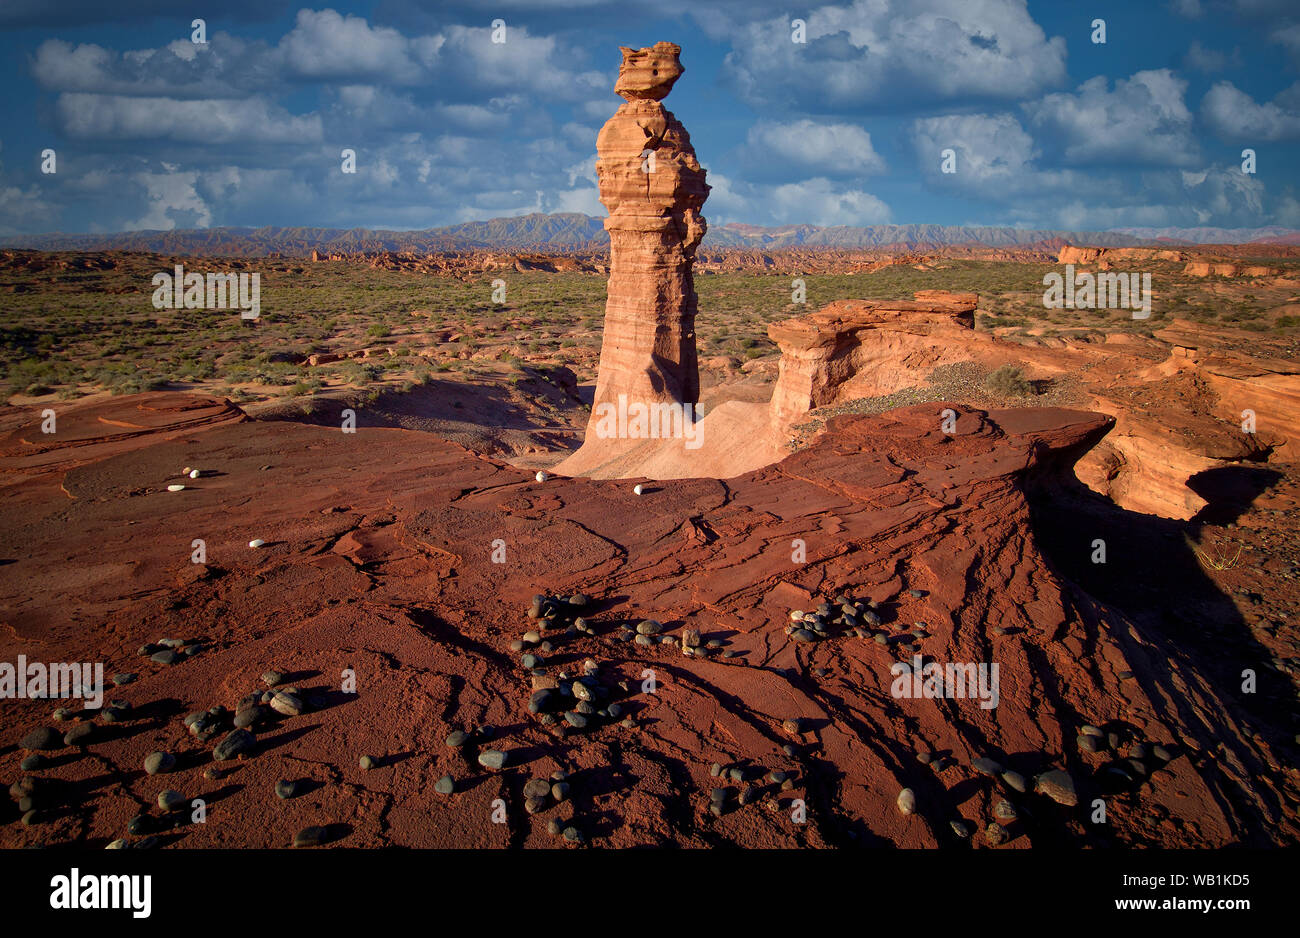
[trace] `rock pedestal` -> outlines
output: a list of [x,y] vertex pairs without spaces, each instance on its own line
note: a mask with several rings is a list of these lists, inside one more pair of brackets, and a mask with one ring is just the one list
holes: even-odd
[[609,403],[617,407],[620,393],[630,402],[696,404],[699,384],[694,325],[697,303],[692,274],[695,252],[707,228],[700,212],[709,190],[684,126],[660,103],[682,72],[677,45],[661,42],[647,49],[622,48],[623,61],[615,91],[627,100],[599,132],[597,170],[600,199],[610,213],[604,224],[611,237],[611,265],[601,358],[594,404]]

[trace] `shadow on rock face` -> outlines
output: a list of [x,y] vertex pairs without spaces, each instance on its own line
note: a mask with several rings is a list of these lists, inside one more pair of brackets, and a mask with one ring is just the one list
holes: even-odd
[[[1218,769],[1223,760],[1238,761],[1247,777],[1261,777],[1271,770],[1255,737],[1261,737],[1274,753],[1294,752],[1293,731],[1286,726],[1290,708],[1278,703],[1290,696],[1290,681],[1263,666],[1274,654],[1257,640],[1234,600],[1215,581],[1195,540],[1211,529],[1238,519],[1256,498],[1282,477],[1274,470],[1234,465],[1199,473],[1188,485],[1210,503],[1193,520],[1181,521],[1127,511],[1076,482],[1055,481],[1026,485],[1034,536],[1052,571],[1070,586],[1084,649],[1095,645],[1103,631],[1121,648],[1132,673],[1119,673],[1120,685],[1134,680],[1152,701],[1165,703],[1169,709],[1159,717],[1185,726],[1202,751],[1186,753],[1227,816],[1252,817],[1236,834],[1243,844],[1269,844],[1267,832],[1287,810],[1271,786],[1253,786],[1248,794]],[[1096,791],[1114,789],[1104,783],[1105,766],[1092,766]],[[1259,680],[1255,693],[1242,690],[1245,671],[1253,671]],[[1104,542],[1105,562],[1097,562],[1097,541]]]
[[1200,472],[1188,479],[1186,486],[1208,503],[1190,520],[1193,525],[1205,524],[1220,525],[1235,522],[1250,506],[1253,501],[1283,478],[1282,474],[1275,470],[1252,466],[1230,465]]

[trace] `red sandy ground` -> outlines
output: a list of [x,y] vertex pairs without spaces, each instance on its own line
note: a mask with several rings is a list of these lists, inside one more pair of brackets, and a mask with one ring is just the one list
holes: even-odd
[[[1018,806],[1008,847],[1039,845],[1294,843],[1298,840],[1290,744],[1263,714],[1273,698],[1291,699],[1284,676],[1261,672],[1260,704],[1241,698],[1237,658],[1252,652],[1191,557],[1165,531],[1102,512],[1067,482],[1070,464],[1107,432],[1110,418],[1074,411],[963,412],[955,438],[938,432],[937,404],[833,421],[825,436],[780,463],[734,479],[650,483],[639,498],[628,481],[553,478],[545,482],[418,431],[364,428],[356,433],[281,421],[248,421],[219,401],[152,393],[62,412],[57,447],[42,443],[32,412],[11,416],[0,445],[0,660],[106,661],[106,672],[139,671],[138,682],[105,693],[132,703],[131,720],[101,727],[86,750],[61,749],[38,775],[61,780],[60,804],[42,824],[24,826],[12,801],[0,804],[0,846],[109,843],[167,787],[208,801],[207,820],[164,836],[177,846],[285,846],[306,825],[329,825],[341,846],[495,847],[556,845],[546,821],[570,817],[594,846],[959,845],[948,822],[963,817],[982,832],[1002,798]],[[588,592],[599,637],[561,638],[546,666],[574,673],[588,656],[636,723],[559,734],[528,713],[529,677],[507,645],[533,624],[523,614],[533,593]],[[999,662],[1001,704],[987,711],[972,700],[894,699],[888,666],[913,651],[846,636],[800,645],[783,634],[790,608],[808,609],[840,592],[879,602],[884,624],[926,622],[918,651],[939,662]],[[186,711],[236,703],[273,666],[304,691],[324,691],[326,707],[257,727],[258,750],[219,779],[205,779],[214,742],[198,743],[180,722]],[[1109,788],[1100,769],[1115,757],[1083,754],[1074,740],[1084,722],[1170,749],[1175,758],[1140,784]],[[711,779],[712,761],[794,771],[794,789],[765,785],[759,800],[716,817],[707,811]],[[612,641],[616,624],[651,617],[723,640],[731,658]],[[1006,788],[969,765],[987,755],[1029,777],[1052,766],[1069,770],[1079,791],[1079,808]],[[1107,524],[1116,527],[1108,566],[1123,610],[1086,595],[1061,574]],[[49,719],[58,701],[5,700],[0,706],[0,764],[6,785],[20,777],[18,739]],[[1155,609],[1187,600],[1234,632],[1217,651],[1166,634]],[[493,774],[443,743],[450,730],[494,725],[493,747],[510,752],[507,769]],[[571,800],[532,817],[523,812],[523,783],[561,768],[571,772]],[[136,646],[167,636],[206,639],[206,651],[171,667],[136,656]],[[1135,599],[1119,586],[1158,555],[1169,592]],[[162,748],[178,755],[176,772],[148,777],[143,757]],[[320,783],[302,796],[282,802],[271,791],[281,777]],[[902,787],[916,792],[917,814],[904,817],[894,803]],[[940,772],[916,760],[926,750],[951,757]],[[1106,799],[1107,824],[1089,823],[1094,797]],[[206,540],[208,564],[190,563],[192,539]],[[357,694],[339,691],[342,669],[356,669]],[[640,694],[643,668],[656,671],[657,693]],[[450,772],[458,792],[439,796],[433,783]],[[506,800],[508,824],[491,823],[495,798]],[[506,541],[507,564],[490,562],[496,538]],[[792,738],[781,722],[803,717],[806,732]],[[362,753],[384,758],[380,769],[359,769]],[[806,563],[791,562],[794,540],[806,542]],[[793,822],[794,799],[806,802],[807,823]],[[185,465],[212,473],[181,481]]]

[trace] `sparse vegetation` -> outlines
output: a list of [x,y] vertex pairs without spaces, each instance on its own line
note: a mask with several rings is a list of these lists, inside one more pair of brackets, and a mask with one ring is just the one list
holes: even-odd
[[1009,396],[1026,397],[1036,393],[1033,385],[1024,375],[1023,368],[1010,364],[1004,364],[989,374],[985,381],[986,386],[993,392]]

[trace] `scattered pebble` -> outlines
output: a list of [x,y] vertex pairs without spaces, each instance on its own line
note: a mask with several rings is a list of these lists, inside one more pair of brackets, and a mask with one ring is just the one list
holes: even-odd
[[507,754],[502,751],[489,749],[480,753],[477,760],[480,765],[485,768],[494,771],[500,770],[506,764],[507,758]]
[[61,749],[63,744],[59,733],[54,729],[47,727],[40,727],[31,731],[20,740],[19,745],[22,749],[47,751]]
[[157,795],[157,803],[162,810],[170,812],[179,810],[184,807],[188,802],[186,796],[172,789],[165,789]]
[[450,748],[459,748],[463,746],[468,742],[469,738],[468,734],[462,730],[454,730],[446,737],[446,745]]
[[370,770],[378,767],[380,764],[379,760],[369,755],[362,755],[359,759],[359,767],[364,770]]
[[296,834],[293,841],[293,847],[306,847],[317,846],[324,843],[328,836],[327,828],[320,826],[310,826],[303,829]]
[[255,737],[245,729],[237,728],[228,733],[218,744],[213,751],[215,761],[229,761],[252,751],[256,742]]
[[908,788],[902,789],[897,797],[897,803],[899,811],[905,815],[910,815],[916,812],[916,800],[915,795],[912,790]]
[[453,793],[455,789],[455,783],[453,779],[450,775],[444,775],[436,782],[434,787],[436,792],[440,794],[447,795]]
[[250,540],[248,547],[255,549],[263,547],[266,543],[266,541],[260,538]]
[[1046,795],[1058,803],[1066,806],[1073,807],[1077,806],[1078,800],[1073,780],[1069,774],[1062,770],[1052,769],[1039,775],[1035,781],[1035,791]]
[[287,780],[281,779],[274,784],[274,792],[276,797],[282,800],[287,800],[293,798],[299,793],[300,787],[299,782],[295,780]]
[[150,775],[164,774],[170,772],[176,764],[176,759],[171,753],[163,751],[155,751],[145,757],[143,764],[145,772]]
[[67,732],[63,738],[64,744],[70,746],[84,746],[90,742],[94,733],[94,725],[89,722],[83,722],[74,726]]
[[293,694],[286,691],[280,691],[274,695],[270,702],[271,708],[282,715],[289,716],[296,716],[301,714],[304,708],[301,700]]
[[548,473],[539,470],[535,475],[535,481],[539,483],[543,483],[548,481],[549,477]]

